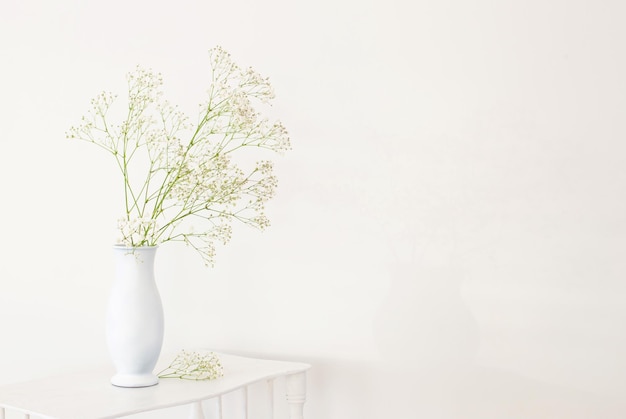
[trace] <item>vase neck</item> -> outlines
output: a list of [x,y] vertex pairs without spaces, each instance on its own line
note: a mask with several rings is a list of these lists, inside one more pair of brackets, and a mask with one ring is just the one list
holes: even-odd
[[157,247],[135,247],[137,248],[116,246],[114,248],[114,261],[117,278],[143,278],[150,280],[154,280],[154,263]]

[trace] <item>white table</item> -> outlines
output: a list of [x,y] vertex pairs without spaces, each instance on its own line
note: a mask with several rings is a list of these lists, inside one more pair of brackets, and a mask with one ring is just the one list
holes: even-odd
[[286,396],[291,419],[302,419],[304,402],[306,398],[306,371],[310,368],[309,364],[248,358],[225,354],[218,354],[224,368],[224,376],[218,380],[196,381],[173,379],[161,379],[158,385],[144,388],[122,388],[111,385],[109,381],[113,371],[108,368],[75,374],[71,374],[32,381],[0,386],[0,419],[5,419],[5,412],[12,410],[22,412],[24,418],[69,419],[105,419],[122,417],[138,413],[184,405],[191,405],[190,419],[205,419],[201,402],[210,399],[217,399],[220,419],[222,417],[221,400],[223,395],[240,389],[244,390],[247,418],[247,386],[262,381],[267,381],[270,403],[270,417],[273,417],[273,380],[282,376],[286,377]]

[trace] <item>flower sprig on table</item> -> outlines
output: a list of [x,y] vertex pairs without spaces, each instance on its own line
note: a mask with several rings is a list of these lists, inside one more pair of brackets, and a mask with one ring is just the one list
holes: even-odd
[[222,364],[217,354],[213,352],[206,353],[190,352],[182,350],[175,358],[169,366],[156,375],[160,378],[175,378],[191,380],[208,380],[220,378],[224,375]]
[[279,122],[271,122],[254,108],[254,104],[269,103],[275,96],[270,82],[252,69],[239,67],[224,49],[217,47],[210,50],[211,80],[206,101],[199,105],[198,121],[193,123],[175,106],[163,98],[161,75],[139,67],[128,75],[128,104],[125,118],[117,125],[108,119],[117,96],[104,92],[92,99],[90,112],[83,117],[80,125],[71,127],[65,136],[93,143],[112,155],[122,176],[125,202],[124,214],[119,220],[120,243],[129,247],[154,246],[171,241],[184,242],[200,253],[206,265],[214,265],[216,242],[227,243],[231,237],[231,221],[236,220],[260,229],[268,227],[269,221],[264,212],[264,204],[274,196],[277,180],[273,173],[273,163],[268,160],[260,160],[254,166],[244,169],[232,159],[235,154],[263,149],[281,153],[290,149],[290,141],[286,128]]

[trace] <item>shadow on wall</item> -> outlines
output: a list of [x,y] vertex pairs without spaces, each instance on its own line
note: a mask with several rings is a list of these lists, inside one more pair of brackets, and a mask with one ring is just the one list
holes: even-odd
[[374,332],[380,355],[387,362],[407,367],[415,367],[439,365],[460,367],[472,365],[479,349],[480,339],[478,325],[462,298],[460,291],[463,274],[457,263],[417,266],[413,263],[399,261],[391,270],[392,281],[389,291],[382,304],[374,323]]
[[[391,268],[391,285],[374,320],[374,333],[380,356],[379,362],[368,365],[324,365],[323,361],[315,362],[317,374],[329,374],[322,381],[330,380],[343,391],[353,383],[356,392],[364,392],[355,414],[338,415],[334,412],[326,417],[343,417],[417,419],[544,419],[564,418],[573,419],[589,419],[593,418],[614,419],[623,418],[626,411],[626,402],[619,400],[520,376],[510,372],[477,365],[476,358],[480,344],[480,329],[461,294],[464,272],[459,259],[451,255],[448,262],[427,257],[416,263],[413,257],[395,257],[396,266]],[[409,246],[411,256],[416,253]]]
[[474,367],[459,370],[428,367],[397,369],[384,364],[375,365],[363,362],[353,362],[324,359],[308,359],[315,367],[309,372],[307,403],[304,416],[334,419],[346,418],[377,419],[391,418],[400,419],[566,419],[623,419],[626,403],[577,390],[569,389],[494,369]]

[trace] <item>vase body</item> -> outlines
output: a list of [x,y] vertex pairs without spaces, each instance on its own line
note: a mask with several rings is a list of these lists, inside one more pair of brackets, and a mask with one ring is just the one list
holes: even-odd
[[157,247],[142,247],[132,248],[114,245],[115,280],[112,288],[107,311],[106,327],[107,343],[110,356],[117,372],[111,379],[111,384],[122,387],[145,387],[157,384],[158,380],[153,371],[158,360],[163,342],[164,324],[162,302],[155,282],[154,269],[154,260]]

